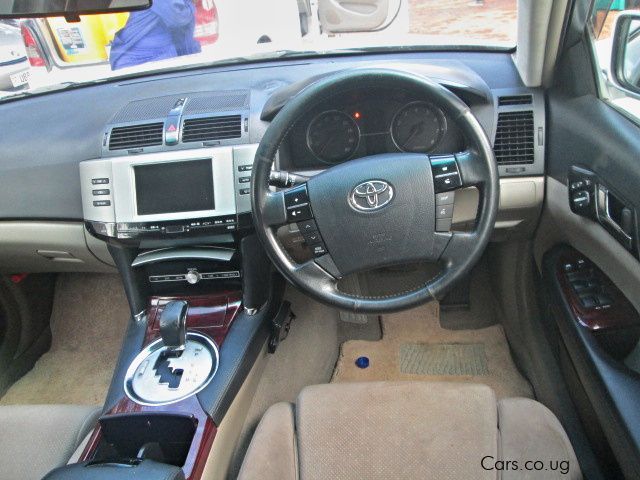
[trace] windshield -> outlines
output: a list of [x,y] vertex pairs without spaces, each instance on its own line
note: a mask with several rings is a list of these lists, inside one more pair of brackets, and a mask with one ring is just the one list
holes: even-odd
[[13,97],[126,75],[218,62],[248,62],[253,60],[302,55],[319,55],[387,49],[422,49],[450,47],[491,48],[515,48],[517,23],[516,0],[205,0],[154,0],[151,9],[137,12],[83,16],[80,22],[68,22],[63,18],[0,20],[0,98]]

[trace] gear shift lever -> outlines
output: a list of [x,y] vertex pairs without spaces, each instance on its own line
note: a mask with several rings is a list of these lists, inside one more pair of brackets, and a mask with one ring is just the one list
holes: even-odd
[[178,352],[185,350],[186,336],[186,320],[188,307],[188,303],[183,300],[176,300],[166,304],[159,318],[160,333],[164,344],[170,351]]

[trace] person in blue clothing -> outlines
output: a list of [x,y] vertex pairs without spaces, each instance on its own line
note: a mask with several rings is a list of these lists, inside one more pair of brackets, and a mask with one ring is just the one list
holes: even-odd
[[114,70],[146,63],[200,52],[201,48],[199,42],[194,39],[195,17],[195,8],[193,0],[153,0],[152,5],[149,9],[131,12],[128,20],[124,27],[116,33],[111,47],[110,58],[111,69]]

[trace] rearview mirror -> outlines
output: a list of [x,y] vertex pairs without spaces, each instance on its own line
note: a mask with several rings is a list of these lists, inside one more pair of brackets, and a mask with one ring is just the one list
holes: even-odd
[[619,15],[617,19],[613,39],[613,45],[611,69],[612,77],[619,87],[636,94],[640,94],[640,13],[624,12]]
[[69,20],[79,20],[80,15],[90,14],[111,13],[145,9],[150,7],[152,0],[2,0],[0,3],[0,19],[5,18],[15,18],[61,16]]

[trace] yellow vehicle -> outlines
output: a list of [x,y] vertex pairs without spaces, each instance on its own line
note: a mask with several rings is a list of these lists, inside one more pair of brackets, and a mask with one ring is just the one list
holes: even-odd
[[[46,67],[48,71],[55,67],[63,68],[73,66],[107,62],[109,58],[109,49],[116,33],[125,26],[129,17],[129,12],[89,15],[80,15],[80,22],[68,22],[63,16],[33,19],[22,19],[21,24],[22,33],[31,67]],[[218,39],[218,12],[214,0],[197,0],[195,3],[196,9],[195,39],[202,45],[215,43]]]
[[69,23],[62,17],[54,17],[44,20],[61,61],[74,64],[83,63],[96,63],[108,60],[108,49],[116,33],[126,24],[129,13],[106,14],[82,16],[80,22]]

